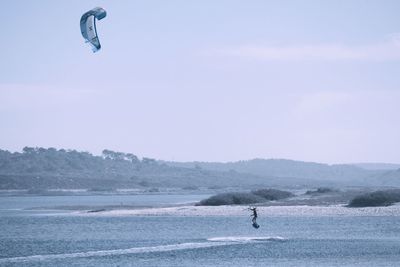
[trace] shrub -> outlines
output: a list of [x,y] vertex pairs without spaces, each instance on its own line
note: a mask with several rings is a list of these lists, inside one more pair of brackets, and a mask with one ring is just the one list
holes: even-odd
[[214,195],[207,199],[201,201],[198,205],[213,206],[223,205],[244,204],[248,204],[261,203],[272,200],[277,200],[286,198],[294,196],[293,194],[289,192],[272,189],[259,189],[261,190],[256,190],[249,193],[245,192],[241,192],[225,193]]
[[200,189],[196,186],[186,186],[181,189],[185,190],[196,190]]
[[351,207],[368,207],[383,206],[387,206],[391,205],[396,202],[400,202],[400,190],[396,189],[398,190],[393,190],[377,191],[357,196],[351,200],[348,206]]
[[153,188],[148,189],[146,192],[154,193],[159,192],[161,191],[157,188],[153,187]]
[[273,189],[259,189],[261,190],[256,190],[251,192],[252,194],[260,196],[267,200],[278,200],[287,198],[292,197],[295,195],[290,192]]
[[336,192],[338,191],[335,189],[325,187],[321,187],[316,190],[308,190],[305,194],[309,195],[314,194],[320,194]]
[[237,193],[225,193],[216,195],[204,200],[200,201],[199,205],[212,206],[224,205],[241,204],[252,204],[257,203],[264,202],[267,200],[259,196],[249,193],[235,192]]
[[91,192],[111,192],[115,191],[115,189],[107,187],[92,187],[94,188],[90,188],[86,191]]
[[42,195],[49,193],[48,192],[46,189],[32,188],[26,191],[28,192],[25,193],[29,194]]

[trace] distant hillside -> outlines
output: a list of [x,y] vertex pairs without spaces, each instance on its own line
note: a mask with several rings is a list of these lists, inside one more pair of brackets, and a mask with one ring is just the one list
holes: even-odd
[[22,153],[0,150],[0,189],[23,189],[40,188],[44,189],[63,188],[125,188],[148,187],[188,187],[192,186],[201,187],[250,187],[258,185],[269,186],[295,186],[307,184],[315,184],[314,181],[298,179],[289,179],[265,176],[261,177],[253,174],[245,174],[229,171],[207,170],[196,168],[185,168],[170,166],[149,158],[140,159],[132,154],[104,150],[102,156],[95,156],[87,152],[50,148],[33,148],[25,147]]
[[305,178],[321,180],[350,181],[354,180],[355,181],[369,177],[374,173],[356,166],[348,165],[330,165],[318,163],[279,159],[253,159],[253,160],[233,162],[224,163],[206,162],[189,162],[185,163],[171,162],[164,162],[170,166],[192,168],[196,167],[211,170],[226,171],[233,170],[242,173],[249,173],[261,176],[289,177],[298,178]]
[[383,185],[388,186],[399,186],[400,182],[400,169],[396,169],[398,170],[393,170],[384,172],[383,174],[379,175],[378,179],[382,182]]
[[92,188],[98,189],[170,187],[201,187],[218,188],[237,187],[251,189],[261,186],[294,188],[305,187],[338,186],[382,186],[400,186],[400,171],[367,170],[353,165],[333,165],[278,159],[258,159],[226,163],[190,162],[186,163],[158,161],[150,158],[139,158],[133,154],[104,150],[101,156],[96,156],[86,152],[79,152],[75,150],[35,148],[25,147],[22,152],[11,152],[0,149],[0,189],[51,189],[64,188],[77,189],[81,188],[88,189]]
[[352,164],[352,165],[368,170],[395,170],[400,169],[400,164],[384,163],[355,163],[357,164]]
[[371,186],[400,186],[400,171],[396,170],[392,170],[382,169],[382,167],[390,168],[395,167],[395,164],[381,164],[373,166],[378,168],[374,168],[370,165],[361,164],[361,166],[350,164],[343,164],[331,165],[311,162],[307,162],[281,159],[255,159],[251,160],[223,163],[217,162],[162,162],[170,166],[185,168],[200,168],[205,170],[224,171],[253,174],[262,177],[266,176],[296,179],[301,179],[317,181],[320,183],[336,183],[340,185]]

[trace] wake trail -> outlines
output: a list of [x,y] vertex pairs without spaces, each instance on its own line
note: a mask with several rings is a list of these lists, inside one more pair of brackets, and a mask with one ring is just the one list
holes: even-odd
[[228,236],[226,237],[215,237],[207,239],[209,241],[229,242],[239,242],[243,243],[248,242],[252,242],[273,241],[285,241],[286,239],[282,237],[278,236],[274,237],[264,236],[239,236]]
[[72,258],[100,257],[107,256],[123,255],[144,253],[172,251],[194,249],[205,248],[223,246],[239,244],[236,242],[204,242],[202,243],[183,243],[179,244],[167,245],[148,247],[137,247],[125,249],[107,250],[93,251],[72,253],[58,254],[37,255],[18,257],[8,258],[4,258],[0,259],[0,263],[12,263],[49,260],[65,259]]
[[187,243],[144,247],[136,247],[125,249],[105,250],[82,252],[55,254],[36,255],[16,257],[4,258],[0,258],[0,263],[12,263],[51,260],[77,258],[98,257],[109,256],[127,255],[132,254],[162,252],[197,249],[214,247],[236,245],[254,242],[271,241],[281,241],[286,240],[281,237],[251,237],[229,236],[227,237],[216,237],[207,239],[207,242]]

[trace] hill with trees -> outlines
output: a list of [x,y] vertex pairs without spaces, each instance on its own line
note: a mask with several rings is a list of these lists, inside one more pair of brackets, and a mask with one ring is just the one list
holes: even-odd
[[263,186],[274,187],[294,188],[355,185],[360,186],[400,186],[400,170],[368,170],[352,165],[331,165],[288,160],[268,159],[270,160],[258,159],[226,163],[191,162],[187,163],[175,162],[167,162],[145,157],[141,158],[131,153],[116,152],[106,149],[98,156],[89,153],[63,149],[32,147],[25,147],[22,152],[11,152],[4,150],[0,150],[0,189],[97,189],[136,188],[140,187],[149,188],[156,187],[165,188],[169,187],[190,188],[202,187],[217,188],[238,187],[250,189],[259,188]]
[[294,181],[271,177],[260,177],[256,175],[233,172],[206,170],[199,168],[185,168],[169,166],[154,159],[145,157],[140,160],[135,154],[103,150],[101,157],[87,152],[79,152],[75,150],[70,150],[50,148],[39,148],[25,147],[22,152],[12,152],[0,150],[0,189],[56,189],[60,188],[71,189],[88,188],[103,189],[149,187],[179,187],[184,188],[207,187],[249,187],[259,185],[277,186],[283,184],[292,185]]

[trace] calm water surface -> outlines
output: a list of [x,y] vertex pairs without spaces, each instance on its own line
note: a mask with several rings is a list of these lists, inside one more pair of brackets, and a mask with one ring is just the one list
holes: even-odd
[[[7,208],[21,208],[16,203],[18,199],[10,199],[0,198],[0,266],[399,266],[400,258],[400,225],[398,216],[384,217],[339,216],[285,217],[261,217],[259,221],[261,227],[257,230],[251,228],[248,215],[231,217],[225,216],[213,217],[157,216],[96,217],[72,216],[68,214],[50,214],[42,212],[31,213],[15,210],[11,214]],[[187,196],[176,197],[174,201],[164,195],[153,201],[160,203],[191,202],[195,197]],[[53,197],[55,202],[65,205],[66,197]],[[30,207],[48,200],[39,196]],[[104,199],[100,200],[101,205],[111,205]],[[21,199],[22,206],[26,206],[27,198]],[[205,197],[196,196],[201,199]]]

